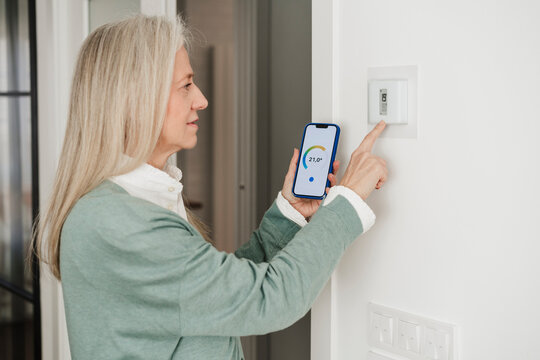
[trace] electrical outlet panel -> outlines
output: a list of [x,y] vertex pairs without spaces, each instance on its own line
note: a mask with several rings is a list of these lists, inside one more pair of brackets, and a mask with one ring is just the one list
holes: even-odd
[[454,325],[373,303],[369,303],[368,307],[369,315],[369,346],[405,357],[412,360],[458,360],[457,343],[457,327]]
[[394,320],[392,316],[377,312],[372,312],[370,318],[370,324],[371,322],[370,331],[370,336],[372,336],[374,341],[392,346],[393,342],[393,334]]
[[398,342],[399,348],[407,352],[410,352],[414,354],[420,354],[420,324],[413,322],[405,320],[399,320],[398,335]]

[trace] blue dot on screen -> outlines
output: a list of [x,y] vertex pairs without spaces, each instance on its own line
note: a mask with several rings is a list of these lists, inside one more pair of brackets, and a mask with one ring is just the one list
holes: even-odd
[[315,181],[314,180],[314,177],[310,177],[309,180],[311,182]]

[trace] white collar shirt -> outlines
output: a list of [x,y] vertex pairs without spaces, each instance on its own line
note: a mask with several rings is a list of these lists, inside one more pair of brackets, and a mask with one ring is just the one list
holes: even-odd
[[[177,166],[167,163],[162,171],[144,162],[141,166],[130,172],[122,175],[110,177],[109,179],[123,188],[131,195],[151,202],[176,213],[188,222],[186,211],[182,196],[182,192],[183,186],[181,182],[182,176],[182,172]],[[330,189],[329,194],[321,205],[326,205],[339,195],[343,195],[353,206],[362,222],[365,232],[375,223],[375,215],[369,207],[360,196],[350,189],[344,186],[336,185]],[[276,204],[283,215],[303,228],[307,224],[307,220],[285,199],[280,191],[276,199]]]
[[[134,170],[125,174],[110,177],[109,179],[124,189],[131,195],[151,202],[176,213],[181,217],[188,221],[186,212],[182,197],[182,193],[183,186],[181,182],[182,176],[182,171],[177,167],[167,162],[163,170],[161,170],[146,163],[144,163]],[[302,227],[308,224],[306,220],[282,195],[280,190],[276,199],[278,207],[285,217]]]
[[[151,202],[176,213],[188,222],[186,211],[183,200],[182,193],[183,186],[181,182],[182,176],[182,171],[177,167],[167,162],[163,171],[144,162],[141,166],[128,173],[117,176],[110,177],[109,179],[126,190],[131,195]],[[327,205],[338,195],[342,195],[352,204],[361,220],[366,231],[372,226],[375,221],[375,215],[366,203],[353,191],[343,186],[333,186],[322,205]],[[285,199],[280,191],[276,199],[276,204],[283,215],[303,228],[307,224],[307,220]]]
[[187,221],[188,221],[182,195],[183,184],[180,182],[182,178],[182,171],[177,167],[167,162],[163,170],[162,170],[145,163],[128,173],[117,176],[110,177],[109,179],[126,190],[131,195],[148,201],[174,212]]

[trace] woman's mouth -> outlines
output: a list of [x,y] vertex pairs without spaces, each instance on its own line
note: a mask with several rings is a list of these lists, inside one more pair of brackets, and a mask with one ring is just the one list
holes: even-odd
[[193,126],[198,128],[198,125],[195,123],[200,119],[197,119],[193,121],[188,123],[188,125]]

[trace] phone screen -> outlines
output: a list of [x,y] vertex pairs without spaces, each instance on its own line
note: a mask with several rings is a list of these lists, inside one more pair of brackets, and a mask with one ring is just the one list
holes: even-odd
[[339,127],[334,124],[317,124],[313,123],[306,126],[301,147],[293,189],[293,194],[298,197],[311,197],[322,198],[325,194],[327,183],[328,174],[331,170],[331,163],[335,155],[335,151],[339,135]]

